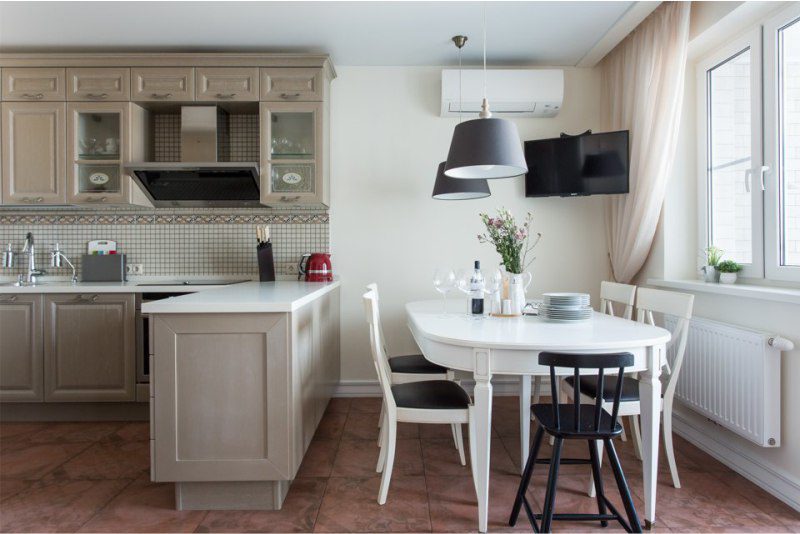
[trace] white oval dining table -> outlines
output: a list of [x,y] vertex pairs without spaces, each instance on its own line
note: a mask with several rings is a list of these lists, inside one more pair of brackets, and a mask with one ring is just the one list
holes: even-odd
[[[479,532],[487,532],[488,520],[492,395],[492,377],[496,375],[520,375],[520,420],[521,466],[525,465],[529,449],[531,376],[549,376],[549,368],[538,364],[538,352],[545,351],[595,353],[625,351],[634,354],[634,365],[629,371],[639,371],[645,517],[646,528],[654,524],[658,465],[658,450],[661,386],[659,377],[666,358],[666,345],[671,336],[666,329],[594,312],[589,321],[569,324],[548,322],[534,316],[511,318],[477,317],[464,313],[443,313],[441,301],[408,302],[406,309],[409,327],[424,356],[432,362],[452,369],[471,372],[475,381],[473,414],[476,457],[472,466],[477,495]],[[572,370],[564,368],[564,375]]]

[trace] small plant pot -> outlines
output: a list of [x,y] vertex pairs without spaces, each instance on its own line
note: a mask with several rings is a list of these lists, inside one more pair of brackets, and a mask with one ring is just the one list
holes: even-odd
[[736,283],[737,277],[737,273],[720,273],[720,283],[725,284],[732,284]]
[[710,283],[715,283],[719,282],[720,273],[718,272],[714,266],[705,266],[701,268],[703,273],[703,277],[705,282]]

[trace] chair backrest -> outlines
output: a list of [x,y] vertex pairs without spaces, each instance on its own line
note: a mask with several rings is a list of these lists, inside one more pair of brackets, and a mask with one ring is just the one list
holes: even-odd
[[[378,326],[380,334],[381,343],[388,362],[388,355],[389,353],[385,335],[382,327],[382,323],[379,318]],[[367,291],[372,291],[374,295],[376,303],[376,306],[379,306],[379,296],[377,283],[373,282],[366,285]]]
[[366,318],[370,331],[370,345],[374,363],[385,402],[391,407],[395,407],[395,403],[391,389],[391,371],[389,366],[382,339],[382,333],[380,327],[380,319],[377,295],[373,290],[369,290],[363,296],[363,300]]
[[[592,431],[599,432],[605,430],[600,428],[603,408],[604,374],[605,369],[613,369],[617,371],[614,397],[609,428],[605,431],[611,432],[615,427],[619,410],[625,367],[633,366],[634,358],[631,353],[581,354],[541,352],[538,359],[539,364],[549,366],[552,396],[552,404],[556,428],[561,429],[559,402],[559,390],[556,380],[555,367],[573,367],[574,386],[577,390],[580,386],[580,369],[593,369],[597,370],[595,409]],[[573,403],[574,411],[573,430],[579,430],[581,415],[580,395],[575,394]]]
[[633,316],[633,307],[637,290],[637,286],[606,281],[601,281],[600,304],[600,312],[615,316],[613,303],[617,303],[623,305],[623,311],[621,317],[631,320]]
[[676,326],[672,334],[668,347],[675,346],[675,354],[671,366],[667,362],[666,369],[667,374],[666,387],[663,392],[665,401],[672,401],[685,352],[688,334],[688,329],[692,314],[694,295],[648,288],[640,288],[638,292],[637,305],[637,321],[655,325],[654,313],[668,314],[677,318]]

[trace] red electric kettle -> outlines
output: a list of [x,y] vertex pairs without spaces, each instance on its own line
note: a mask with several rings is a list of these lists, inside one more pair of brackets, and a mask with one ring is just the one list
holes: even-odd
[[328,281],[333,281],[333,276],[330,258],[330,254],[326,253],[308,253],[303,255],[298,265],[299,274],[298,279],[305,275],[305,281],[313,282]]

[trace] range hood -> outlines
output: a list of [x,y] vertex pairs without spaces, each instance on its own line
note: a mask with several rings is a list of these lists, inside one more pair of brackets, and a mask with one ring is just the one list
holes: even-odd
[[215,106],[182,106],[181,111],[181,162],[143,162],[127,164],[126,169],[155,207],[240,207],[260,205],[259,178],[258,163],[221,161],[227,158],[219,143],[218,125],[225,124],[226,114]]

